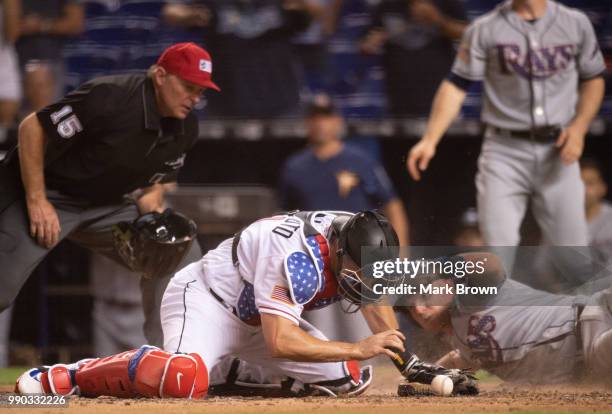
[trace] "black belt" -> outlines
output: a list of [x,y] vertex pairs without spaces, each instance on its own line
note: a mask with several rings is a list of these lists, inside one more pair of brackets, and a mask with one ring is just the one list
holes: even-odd
[[209,291],[214,298],[224,307],[229,310],[238,318],[238,314],[235,307],[229,304],[225,301],[211,288],[209,288]]
[[538,127],[528,130],[513,130],[501,128],[493,126],[489,126],[495,135],[544,143],[551,143],[557,140],[562,130],[561,126],[553,125],[551,126],[546,126]]

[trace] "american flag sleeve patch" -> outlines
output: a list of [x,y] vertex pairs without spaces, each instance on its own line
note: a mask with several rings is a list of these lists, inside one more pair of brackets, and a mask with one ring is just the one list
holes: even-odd
[[295,305],[290,296],[288,288],[279,285],[275,285],[272,292],[271,298],[277,301],[293,306]]

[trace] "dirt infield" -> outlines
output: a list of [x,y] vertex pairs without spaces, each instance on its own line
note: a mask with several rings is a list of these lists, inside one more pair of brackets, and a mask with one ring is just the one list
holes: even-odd
[[[387,367],[378,367],[373,385],[365,395],[359,397],[334,399],[324,398],[267,399],[257,398],[210,398],[202,401],[133,399],[125,400],[107,397],[92,399],[74,397],[70,399],[69,408],[23,408],[15,412],[22,413],[95,413],[130,414],[143,413],[158,414],[181,413],[217,413],[226,414],[293,413],[326,414],[365,413],[457,413],[466,414],[471,413],[506,412],[519,413],[612,412],[612,391],[610,387],[596,386],[533,387],[523,386],[510,386],[497,383],[482,383],[482,394],[476,397],[446,397],[424,396],[401,398],[395,395],[398,379],[397,374]],[[0,392],[10,392],[12,387],[2,386]]]

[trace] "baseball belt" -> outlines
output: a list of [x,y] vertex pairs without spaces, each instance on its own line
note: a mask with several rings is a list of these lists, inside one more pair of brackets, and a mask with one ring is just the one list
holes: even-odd
[[209,291],[214,298],[224,307],[230,311],[234,316],[238,317],[238,314],[235,307],[229,304],[224,300],[211,288],[209,288]]
[[501,128],[489,125],[489,127],[494,134],[499,136],[532,141],[543,143],[548,143],[555,142],[558,138],[562,129],[559,125],[544,126],[538,127],[528,130],[513,130]]

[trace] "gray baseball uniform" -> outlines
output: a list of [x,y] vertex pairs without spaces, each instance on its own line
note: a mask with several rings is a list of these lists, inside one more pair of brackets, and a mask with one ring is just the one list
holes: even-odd
[[515,246],[520,242],[519,228],[530,199],[534,215],[547,242],[554,245],[585,246],[588,241],[583,199],[584,188],[580,179],[578,164],[564,165],[554,144],[559,133],[551,132],[548,139],[529,137],[530,131],[565,127],[573,118],[578,97],[578,81],[598,77],[606,68],[591,24],[584,13],[548,0],[546,15],[529,23],[512,10],[512,2],[507,0],[489,13],[475,20],[466,31],[452,71],[458,77],[474,81],[484,81],[484,100],[481,118],[487,125],[476,181],[478,196],[479,223],[486,243],[493,246]]
[[94,348],[94,354],[100,356],[106,356],[137,348],[147,342],[143,332],[143,326],[146,320],[143,311],[141,292],[139,286],[140,277],[131,272],[108,258],[97,254],[92,256],[90,264],[90,277],[91,291],[94,298],[92,315]]
[[[573,380],[580,369],[580,355],[584,357],[587,373],[597,376],[610,374],[612,367],[612,358],[609,351],[612,346],[612,288],[597,293],[591,297],[558,295],[536,290],[513,280],[506,280],[495,299],[495,303],[480,307],[464,306],[457,299],[451,313],[451,319],[454,335],[451,341],[468,363],[476,363],[505,380],[518,382],[551,383],[567,382]],[[580,324],[576,323],[579,307],[585,306],[579,316]]]
[[608,272],[612,274],[612,204],[608,202],[604,202],[601,209],[600,213],[588,223],[589,233],[589,243],[593,250],[594,256],[598,263],[606,267]]

